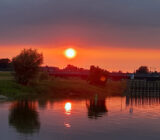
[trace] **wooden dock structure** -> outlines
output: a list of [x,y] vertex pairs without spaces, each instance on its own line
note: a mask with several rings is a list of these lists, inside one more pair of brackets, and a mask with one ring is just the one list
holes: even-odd
[[126,95],[131,96],[135,96],[139,97],[137,96],[141,97],[139,96],[150,97],[160,97],[160,82],[159,80],[155,81],[139,80],[128,80],[127,83],[127,91]]

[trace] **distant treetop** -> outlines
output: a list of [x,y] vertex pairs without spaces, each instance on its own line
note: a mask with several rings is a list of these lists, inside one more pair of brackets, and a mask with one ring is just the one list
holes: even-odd
[[146,66],[140,66],[136,71],[137,74],[148,74],[149,72],[149,68]]

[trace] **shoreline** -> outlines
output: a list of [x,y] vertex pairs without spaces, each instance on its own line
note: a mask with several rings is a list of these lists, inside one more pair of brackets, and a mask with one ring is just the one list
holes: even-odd
[[53,77],[48,80],[43,80],[32,86],[24,86],[17,83],[16,82],[10,72],[0,72],[0,95],[2,95],[12,99],[28,99],[47,98],[52,98],[61,97],[59,98],[68,97],[73,97],[77,98],[84,97],[89,97],[94,95],[97,94],[100,96],[123,96],[126,88],[126,81],[110,81],[110,79],[104,87],[91,85],[85,80],[83,80],[79,78],[70,78],[66,79],[62,78],[57,78]]

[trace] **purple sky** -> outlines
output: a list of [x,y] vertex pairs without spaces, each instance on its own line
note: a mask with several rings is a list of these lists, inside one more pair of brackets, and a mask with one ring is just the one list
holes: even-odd
[[101,47],[99,46],[107,47],[148,48],[160,48],[160,1],[158,0],[25,0],[0,0],[0,47],[9,46],[37,45],[49,45],[55,47],[62,45],[71,44],[72,46],[72,43],[80,46],[89,47]]

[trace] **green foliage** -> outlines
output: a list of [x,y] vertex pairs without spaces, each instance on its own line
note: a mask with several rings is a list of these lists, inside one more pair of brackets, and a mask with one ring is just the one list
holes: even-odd
[[[10,98],[19,99],[24,99],[28,98],[31,99],[38,97],[41,93],[43,93],[47,92],[49,88],[49,83],[45,84],[45,81],[41,82],[43,81],[36,83],[36,84],[31,86],[31,85],[28,86],[22,85],[18,83],[14,80],[13,75],[9,72],[0,72],[0,95],[4,95]],[[32,82],[33,84],[33,81]]]
[[37,50],[27,49],[23,49],[21,53],[12,59],[12,61],[15,73],[15,78],[18,82],[19,83],[24,85],[28,85],[30,82],[31,81],[36,77],[39,71],[39,68],[43,61],[43,57],[42,54],[38,53]]

